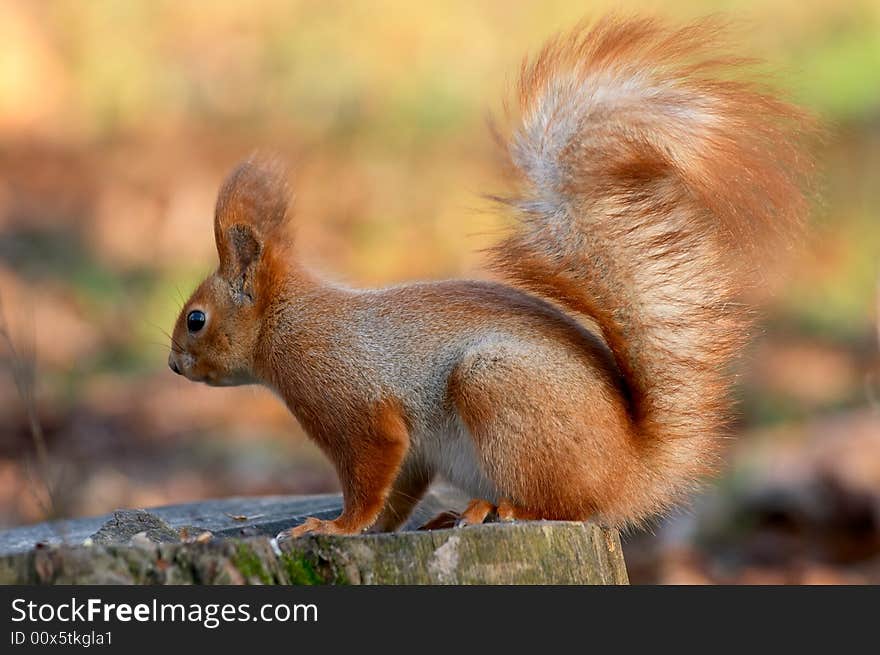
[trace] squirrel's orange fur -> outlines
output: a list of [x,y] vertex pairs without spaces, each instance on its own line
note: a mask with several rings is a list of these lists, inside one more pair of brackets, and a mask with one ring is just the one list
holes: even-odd
[[[716,25],[703,21],[674,30],[649,19],[607,19],[551,41],[521,72],[517,123],[507,147],[517,178],[516,190],[504,200],[519,220],[515,232],[493,249],[493,264],[512,285],[462,281],[413,284],[378,290],[356,290],[328,284],[299,266],[292,254],[285,176],[277,165],[254,159],[239,166],[221,188],[214,225],[221,267],[192,294],[175,327],[170,365],[189,378],[215,384],[262,383],[276,391],[337,468],[344,494],[344,513],[334,521],[312,519],[292,532],[355,532],[373,526],[391,530],[403,521],[435,476],[443,476],[491,505],[502,504],[504,517],[571,519],[594,517],[614,525],[634,524],[671,506],[713,465],[725,417],[728,365],[746,339],[750,311],[737,301],[765,253],[797,229],[809,204],[802,190],[812,164],[799,144],[810,123],[803,113],[736,75],[742,60],[719,52]],[[208,316],[202,330],[189,331],[186,316],[196,309]],[[472,513],[484,515],[486,504],[477,503]]]

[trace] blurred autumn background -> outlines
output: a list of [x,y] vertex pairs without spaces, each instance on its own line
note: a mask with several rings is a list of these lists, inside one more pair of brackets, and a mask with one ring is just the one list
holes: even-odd
[[[551,34],[611,5],[606,2],[283,2],[213,3],[141,0],[42,2],[0,1],[0,295],[3,316],[0,358],[0,528],[44,520],[222,496],[333,491],[338,487],[331,469],[277,399],[261,388],[212,389],[177,378],[166,367],[169,332],[183,297],[216,263],[211,227],[214,194],[225,171],[257,147],[278,152],[293,164],[301,252],[312,264],[354,284],[373,285],[414,278],[480,275],[479,252],[504,223],[479,196],[500,187],[484,118],[497,111],[522,56]],[[771,2],[677,0],[667,3],[622,3],[625,10],[650,9],[680,20],[720,10],[746,22],[744,51],[771,61],[793,97],[817,111],[831,127],[821,161],[826,174],[810,240],[777,293],[740,371],[740,414],[725,470],[690,507],[625,540],[633,582],[880,582],[880,369],[877,320],[880,243],[880,5],[873,0],[782,0]]]

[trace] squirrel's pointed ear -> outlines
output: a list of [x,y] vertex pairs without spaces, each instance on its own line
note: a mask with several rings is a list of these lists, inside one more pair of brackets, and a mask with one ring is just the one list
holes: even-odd
[[255,270],[268,244],[279,244],[288,240],[288,206],[290,198],[286,168],[276,159],[252,157],[238,165],[228,176],[220,189],[215,214],[214,231],[220,263],[220,275],[231,283],[237,295],[244,299],[253,299]]
[[252,302],[254,297],[254,287],[255,271],[263,250],[263,245],[249,224],[237,223],[223,230],[217,243],[220,260],[219,275],[230,283],[237,298]]

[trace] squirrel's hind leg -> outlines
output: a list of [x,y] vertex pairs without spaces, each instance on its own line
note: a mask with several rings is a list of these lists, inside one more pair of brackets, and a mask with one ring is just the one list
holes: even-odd
[[516,521],[540,520],[543,518],[539,512],[515,505],[510,500],[505,498],[500,501],[496,509],[496,513],[499,521],[505,522]]
[[496,520],[502,522],[533,520],[540,520],[542,517],[539,511],[529,509],[518,505],[507,498],[502,498],[498,504],[494,505],[482,499],[473,499],[462,513],[458,525],[462,526],[479,524]]
[[609,388],[602,371],[593,366],[589,358],[566,343],[540,343],[514,337],[507,340],[494,340],[476,345],[463,355],[450,376],[448,393],[476,448],[482,468],[497,490],[498,516],[507,520],[544,518],[554,520],[584,520],[596,514],[600,505],[615,494],[613,483],[617,466],[627,464],[625,435],[620,428],[621,415],[609,399]]
[[461,515],[457,525],[461,527],[468,525],[483,524],[496,509],[495,505],[484,499],[472,499]]
[[497,506],[484,499],[472,499],[467,506],[461,513],[449,511],[441,513],[419,528],[421,530],[429,530],[468,526],[498,521],[503,522],[538,520],[542,518],[539,512],[518,506],[508,499],[504,498],[499,502]]

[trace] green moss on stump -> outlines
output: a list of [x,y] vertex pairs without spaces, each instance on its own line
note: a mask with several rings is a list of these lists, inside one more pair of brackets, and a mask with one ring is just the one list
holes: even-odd
[[249,581],[255,580],[259,580],[262,584],[269,585],[273,583],[272,577],[266,570],[261,560],[248,544],[240,541],[237,545],[232,558],[233,563],[241,574]]
[[320,577],[307,557],[299,554],[289,553],[282,553],[280,558],[283,566],[287,574],[289,583],[293,585],[317,585],[326,584],[326,581]]

